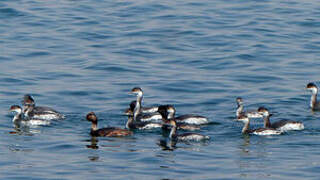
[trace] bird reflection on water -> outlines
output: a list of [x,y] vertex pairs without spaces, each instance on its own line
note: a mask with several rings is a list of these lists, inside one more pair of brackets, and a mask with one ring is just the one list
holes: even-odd
[[28,126],[21,126],[21,124],[17,123],[19,124],[14,123],[14,129],[13,131],[9,131],[9,134],[23,135],[28,136],[34,136],[32,135],[40,133],[42,132],[38,129],[35,129]]
[[[198,146],[206,146],[210,143],[207,141],[203,141],[199,142],[193,141],[178,141],[173,139],[167,138],[161,138],[158,143],[157,143],[160,148],[164,151],[173,151],[179,148],[182,148],[186,150],[199,151]],[[177,145],[179,142],[181,146],[177,146]],[[182,146],[184,145],[186,145],[186,146]]]
[[96,149],[98,149],[99,148],[98,143],[98,139],[97,138],[93,136],[94,137],[91,137],[90,141],[90,145],[86,145],[87,148]]
[[176,148],[177,141],[169,139],[168,138],[164,139],[162,137],[162,140],[161,138],[157,144],[163,149],[161,150],[168,151],[172,151],[176,149],[177,147]]
[[[249,135],[244,135],[243,138],[243,142],[238,146],[239,150],[239,159],[235,160],[235,161],[238,166],[240,171],[239,175],[241,178],[251,176],[249,175],[253,175],[247,172],[252,170],[255,172],[256,176],[270,178],[271,174],[269,172],[263,171],[266,169],[268,160],[270,160],[271,156],[269,156],[273,153],[268,152],[269,148],[268,147],[268,142],[265,142],[264,140],[271,137],[262,137],[266,139],[263,139],[259,138],[259,141],[255,141],[256,136],[255,138]],[[258,162],[252,161],[253,158],[258,158],[263,160]],[[254,139],[249,139],[252,138]]]

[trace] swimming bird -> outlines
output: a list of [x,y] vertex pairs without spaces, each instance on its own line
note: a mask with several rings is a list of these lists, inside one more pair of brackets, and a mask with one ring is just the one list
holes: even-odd
[[60,119],[64,118],[64,115],[53,109],[49,107],[40,106],[36,106],[34,99],[30,96],[32,95],[25,94],[23,99],[22,102],[24,109],[23,108],[24,116],[28,118],[32,118],[48,120],[56,119]]
[[277,130],[272,128],[262,128],[254,129],[250,129],[250,119],[245,115],[243,114],[238,117],[237,121],[240,121],[244,123],[244,126],[242,130],[242,134],[246,134],[263,135],[278,135],[282,134],[282,131]]
[[134,87],[131,91],[130,93],[135,94],[137,96],[137,100],[135,100],[139,103],[140,107],[140,112],[138,113],[153,113],[157,112],[158,108],[157,106],[151,107],[142,107],[143,92],[141,88],[139,87]]
[[236,116],[237,118],[241,116],[240,115],[244,114],[245,115],[249,117],[250,118],[262,118],[263,116],[255,110],[245,111],[244,113],[244,109],[243,100],[241,97],[237,97],[239,98],[236,98],[237,105]]
[[126,128],[131,129],[145,129],[160,128],[162,127],[162,123],[154,122],[150,121],[146,121],[141,114],[137,113],[137,111],[140,112],[140,107],[138,101],[133,101],[130,105],[130,110],[134,113],[128,116],[128,120],[126,124]]
[[308,83],[306,87],[306,89],[311,91],[312,93],[310,102],[310,106],[312,110],[320,110],[320,102],[317,101],[318,88],[317,87],[314,83]]
[[135,121],[132,115],[129,115],[128,118],[128,120],[126,124],[126,128],[131,129],[138,129],[143,130],[147,129],[160,128],[162,127],[162,123],[153,122],[147,121]]
[[211,137],[203,135],[196,133],[188,133],[178,134],[177,131],[177,125],[175,120],[174,119],[170,119],[168,122],[171,126],[171,130],[169,136],[169,138],[174,140],[181,141],[200,141],[209,140],[210,138]]
[[262,114],[264,118],[264,127],[267,128],[273,128],[277,130],[283,131],[298,130],[303,130],[304,128],[304,124],[300,122],[288,120],[284,120],[278,121],[274,123],[271,124],[270,121],[270,117],[272,116],[267,109],[263,107],[259,107],[258,112]]
[[92,122],[92,125],[90,134],[93,136],[101,136],[114,137],[118,137],[129,136],[133,134],[131,131],[124,129],[123,129],[116,127],[109,127],[98,129],[97,124],[98,126],[98,119],[94,112],[90,112],[86,115],[86,119],[91,122]]
[[201,125],[208,124],[209,122],[209,121],[206,117],[199,115],[187,114],[176,117],[175,118],[176,109],[172,106],[168,106],[168,110],[167,108],[168,114],[168,119],[173,119],[177,122],[187,124],[197,125]]
[[[160,114],[156,112],[157,113],[146,114],[142,113],[140,109],[136,109],[136,111],[141,112],[141,113],[137,115],[136,120],[139,121],[158,121],[162,119],[161,115]],[[133,116],[134,113],[133,113],[135,109],[137,102],[138,101],[133,101],[130,103],[130,107],[131,108],[127,109],[126,114],[129,116]]]
[[[162,122],[164,123],[162,129],[165,130],[170,129],[168,125],[169,120],[175,120],[174,114],[175,110],[173,106],[171,105],[160,105],[158,109],[159,114],[162,116]],[[199,130],[200,128],[200,126],[199,125],[191,124],[187,124],[182,121],[183,122],[176,122],[176,125],[178,129],[189,130]]]
[[11,112],[15,112],[14,118],[13,119],[13,123],[17,125],[35,126],[42,125],[49,125],[50,123],[50,121],[41,119],[23,119],[23,117],[22,108],[18,105],[12,105],[9,110]]

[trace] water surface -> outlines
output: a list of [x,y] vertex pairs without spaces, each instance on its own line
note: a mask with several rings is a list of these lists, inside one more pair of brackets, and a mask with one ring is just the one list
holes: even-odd
[[[1,146],[0,179],[159,179],[163,178],[180,179],[315,179],[319,176],[319,142],[320,132],[319,113],[312,113],[308,107],[309,93],[304,90],[307,83],[312,81],[319,85],[320,9],[316,1],[293,1],[279,2],[274,0],[256,1],[165,1],[90,1],[86,0],[34,1],[0,1],[0,88]],[[178,114],[195,113],[205,115],[214,123],[204,127],[199,133],[211,136],[211,141],[204,143],[179,143],[174,147],[163,146],[161,131],[137,131],[131,138],[102,138],[92,139],[89,134],[90,124],[84,118],[87,112],[95,111],[100,118],[99,127],[112,126],[124,127],[127,118],[121,114],[134,97],[127,93],[135,86],[140,86],[145,92],[144,105],[174,104]],[[243,98],[247,109],[253,109],[263,105],[275,114],[271,120],[289,119],[304,122],[306,130],[298,132],[290,132],[284,135],[269,137],[241,136],[241,124],[234,122],[236,99],[239,95]],[[14,129],[11,121],[12,117],[8,112],[10,105],[19,103],[26,92],[32,94],[38,104],[53,107],[67,115],[65,120],[55,121],[49,126],[32,128]],[[252,124],[255,128],[262,126],[262,120],[254,120]]]

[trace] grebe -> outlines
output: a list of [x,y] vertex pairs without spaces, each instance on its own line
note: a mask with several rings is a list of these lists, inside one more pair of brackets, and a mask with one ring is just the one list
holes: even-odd
[[[169,105],[160,105],[158,109],[159,114],[161,114],[162,118],[162,122],[164,123],[162,128],[163,130],[167,130],[170,129],[168,125],[169,124],[169,120],[171,119],[175,120],[174,115],[175,110],[173,106]],[[178,129],[189,130],[199,130],[200,128],[200,126],[198,125],[190,124],[186,124],[182,122],[176,122],[176,123]],[[173,108],[173,112],[172,110]]]
[[[142,113],[137,115],[137,120],[144,122],[145,121],[157,121],[162,119],[161,115],[160,114],[156,112],[157,113],[147,114],[142,114]],[[137,103],[137,101],[133,101],[130,103],[130,107],[126,112],[126,114],[129,116],[133,116],[134,113],[133,113]],[[137,110],[138,112],[140,111],[138,110]]]
[[242,132],[243,134],[247,134],[264,135],[278,135],[282,133],[283,132],[272,128],[262,128],[254,129],[250,129],[250,120],[247,116],[243,114],[238,117],[237,121],[240,121],[244,123],[244,127],[243,127]]
[[264,118],[264,127],[267,128],[273,128],[282,131],[299,130],[303,130],[304,128],[304,124],[300,122],[293,121],[287,120],[282,120],[271,124],[270,121],[270,117],[272,116],[267,109],[263,107],[259,107],[258,112],[262,114]]
[[23,110],[25,117],[29,118],[33,119],[32,118],[48,120],[56,119],[60,119],[64,118],[64,115],[61,114],[55,110],[51,108],[47,107],[40,106],[36,106],[34,100],[30,95],[26,94],[23,99],[22,103],[24,107],[24,110]]
[[146,129],[161,128],[162,126],[162,124],[161,123],[142,121],[135,121],[132,115],[129,115],[128,118],[128,120],[126,124],[126,128],[131,129],[139,129],[141,130]]
[[310,106],[312,110],[320,110],[320,102],[317,101],[317,96],[318,90],[317,86],[313,83],[308,83],[306,87],[306,89],[311,91],[312,93],[311,99],[310,102]]
[[12,105],[9,110],[11,112],[15,112],[16,114],[14,115],[13,122],[15,124],[20,124],[30,126],[47,125],[51,124],[49,123],[51,122],[47,120],[37,119],[26,119],[28,120],[23,119],[22,114],[23,116],[22,109],[19,105]]
[[244,114],[250,118],[262,118],[263,116],[259,113],[256,111],[251,110],[249,111],[244,112],[244,110],[243,99],[241,97],[237,97],[239,98],[236,98],[237,106],[236,115],[237,119],[241,114]]
[[200,134],[193,133],[189,133],[179,134],[177,132],[177,125],[175,120],[171,119],[168,122],[170,126],[171,124],[171,130],[169,136],[169,138],[174,140],[181,141],[200,141],[209,140],[210,138],[209,136],[205,136]]
[[163,124],[149,121],[142,121],[144,120],[142,116],[138,113],[136,112],[140,112],[140,107],[138,101],[134,101],[134,102],[130,104],[130,110],[133,111],[133,115],[129,115],[128,118],[128,120],[126,124],[126,128],[131,129],[145,129],[160,128],[163,126],[161,125]]
[[187,124],[197,125],[201,125],[208,124],[209,122],[207,118],[203,116],[190,114],[183,115],[176,117],[175,116],[176,111],[174,107],[172,106],[168,106],[168,119],[175,119],[176,122]]
[[119,137],[128,136],[133,134],[132,132],[128,130],[115,127],[110,127],[98,129],[97,127],[98,121],[98,119],[94,112],[91,112],[87,114],[86,117],[87,120],[92,122],[92,125],[90,134],[93,136],[100,136],[115,137]]
[[157,112],[158,108],[157,106],[151,107],[142,107],[143,92],[141,88],[139,87],[134,87],[131,91],[130,93],[135,94],[137,97],[137,102],[139,102],[141,109],[140,111],[143,113],[153,113]]

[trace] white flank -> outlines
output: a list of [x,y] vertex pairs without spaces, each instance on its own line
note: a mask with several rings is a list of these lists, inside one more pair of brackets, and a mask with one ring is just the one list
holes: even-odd
[[48,114],[36,115],[36,114],[31,118],[40,119],[49,120],[56,119],[65,118],[62,116],[61,118],[59,115],[55,114]]
[[163,126],[160,124],[155,123],[152,123],[148,124],[141,128],[142,129],[151,129],[156,128],[160,128]]
[[303,130],[304,128],[304,124],[302,123],[289,123],[285,124],[285,125],[278,128],[277,129],[277,130],[285,132],[285,131],[296,130]]
[[191,117],[189,118],[185,118],[187,119],[183,120],[184,123],[191,124],[201,125],[202,124],[208,124],[208,120],[207,118],[195,117]]
[[148,109],[150,108],[146,109],[143,109],[142,107],[142,113],[156,113],[158,111],[158,107],[154,107],[152,108]]
[[140,121],[145,122],[146,121],[161,120],[162,118],[163,117],[159,114],[155,114],[157,115],[153,115],[148,118],[141,118]]
[[258,132],[254,131],[256,132],[253,132],[253,134],[258,135],[264,135],[262,136],[269,135],[278,135],[282,134],[282,132],[277,130],[268,129],[263,131]]

